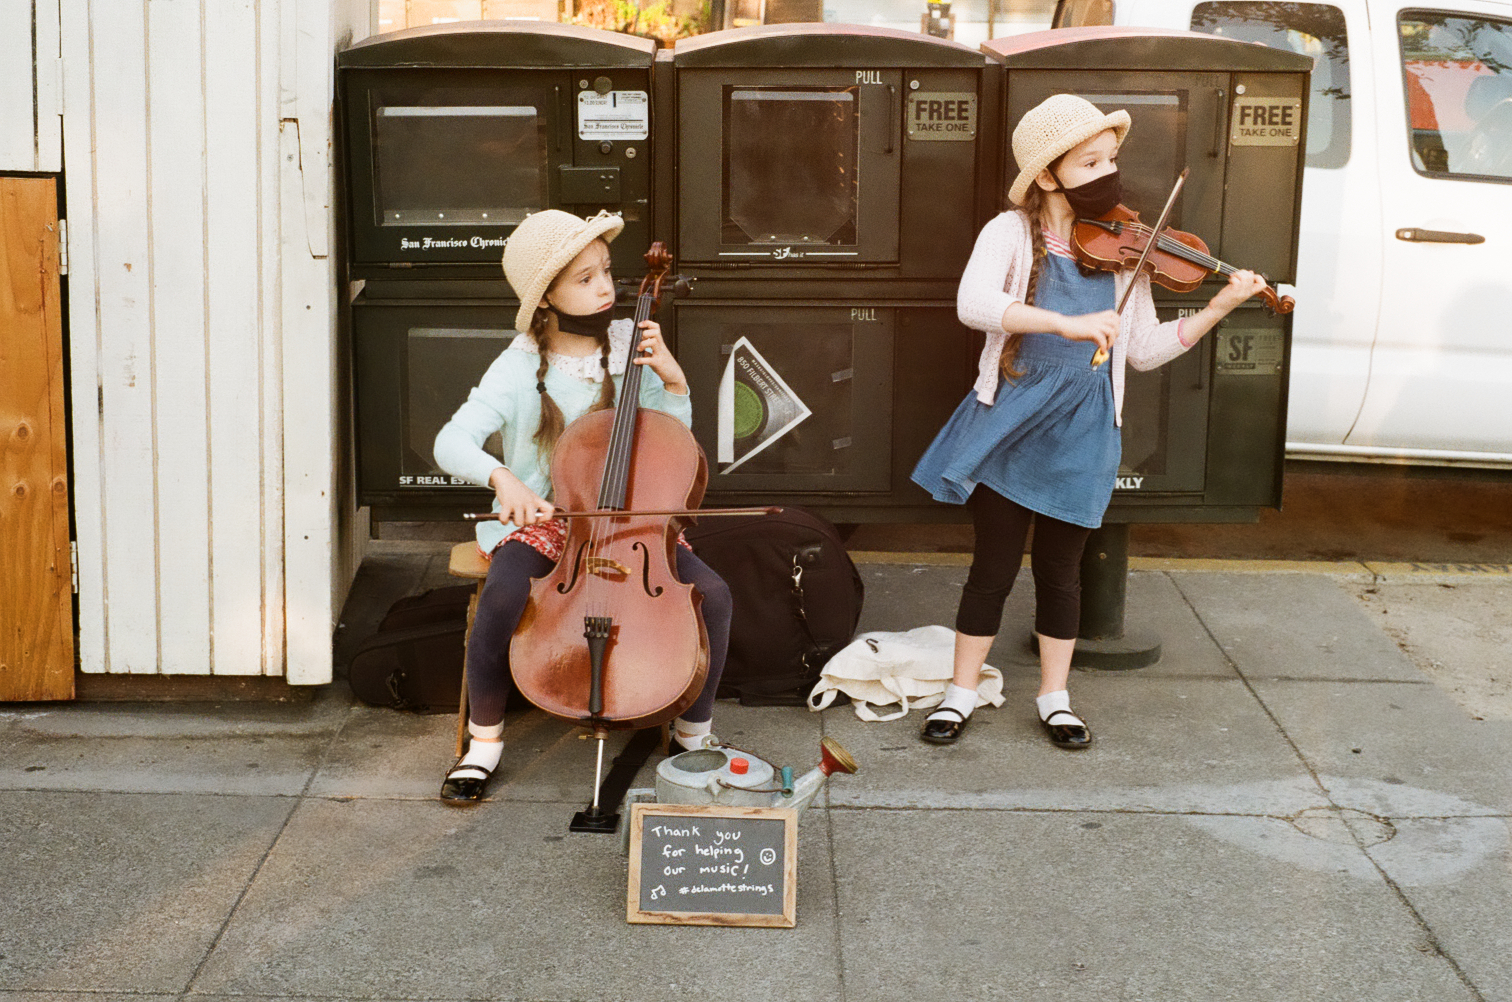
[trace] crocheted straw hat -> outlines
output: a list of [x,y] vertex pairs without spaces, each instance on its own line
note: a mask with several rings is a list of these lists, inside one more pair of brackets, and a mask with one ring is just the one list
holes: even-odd
[[1123,109],[1105,115],[1090,102],[1076,95],[1058,94],[1047,99],[1024,114],[1012,134],[1012,151],[1021,170],[1009,191],[1010,201],[1022,205],[1027,190],[1036,177],[1056,159],[1084,141],[1108,129],[1113,129],[1119,146],[1124,141],[1131,123],[1130,117]]
[[562,210],[548,209],[528,215],[517,227],[506,243],[502,258],[502,266],[507,279],[520,299],[515,325],[517,331],[524,333],[530,331],[530,323],[549,285],[574,258],[596,238],[611,241],[623,230],[623,217],[602,211],[586,220]]

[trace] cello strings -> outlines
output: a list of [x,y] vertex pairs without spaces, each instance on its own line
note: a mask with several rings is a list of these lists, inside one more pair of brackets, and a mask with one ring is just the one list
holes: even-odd
[[[584,595],[583,609],[585,618],[584,629],[586,644],[588,628],[587,617],[608,617],[612,609],[604,585],[600,578],[598,560],[607,548],[606,541],[613,528],[606,524],[610,519],[592,519],[588,528],[586,545],[583,553]],[[613,445],[621,437],[619,433],[621,412],[617,406],[612,424],[609,445],[602,468],[598,492],[595,502],[597,510],[605,509],[614,489],[616,460]],[[602,372],[602,379],[612,380],[612,374],[606,370]],[[591,657],[590,653],[590,675],[587,681],[591,691]]]
[[[621,490],[623,462],[617,454],[616,445],[624,439],[624,408],[618,405],[623,403],[625,396],[624,390],[631,377],[628,360],[621,394],[617,400],[609,444],[602,469],[596,505],[598,511],[610,507],[612,501]],[[602,591],[598,581],[597,560],[607,547],[606,541],[612,532],[611,519],[592,519],[589,527],[583,561],[585,565],[582,569],[587,576],[584,586],[589,590],[585,593],[585,615],[608,615],[608,603],[599,596]],[[635,325],[637,331],[640,318],[641,305],[638,301]],[[634,343],[637,339],[632,332],[630,354],[634,354]],[[602,375],[605,380],[612,380],[612,374],[606,370]]]
[[605,476],[600,499],[600,506],[624,507],[630,461],[633,445],[631,438],[638,401],[641,371],[634,361],[638,353],[641,336],[639,324],[649,317],[648,303],[638,302],[620,395],[617,405],[613,432],[605,467]]
[[[598,501],[598,509],[612,508],[623,510],[626,506],[629,466],[633,448],[632,434],[639,394],[640,367],[634,365],[641,338],[640,323],[649,317],[649,297],[642,295],[638,301],[626,361],[626,368],[615,410],[615,414],[601,480]],[[594,519],[590,528],[588,556],[603,557],[613,533],[615,518]],[[607,601],[591,602],[595,614],[608,615]],[[590,595],[597,595],[605,590],[594,581]],[[606,371],[604,378],[613,378]],[[599,575],[590,573],[592,579]]]

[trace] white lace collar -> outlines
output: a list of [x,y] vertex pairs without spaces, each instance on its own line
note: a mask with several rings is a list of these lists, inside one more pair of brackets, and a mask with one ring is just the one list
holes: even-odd
[[[550,351],[548,357],[550,366],[564,375],[593,382],[602,382],[603,370],[600,355],[572,356]],[[634,323],[628,317],[612,321],[609,328],[610,351],[609,370],[611,374],[622,374],[625,366],[625,360]],[[539,355],[539,347],[534,336],[528,333],[521,333],[516,335],[510,343],[509,350],[517,350],[535,355]]]

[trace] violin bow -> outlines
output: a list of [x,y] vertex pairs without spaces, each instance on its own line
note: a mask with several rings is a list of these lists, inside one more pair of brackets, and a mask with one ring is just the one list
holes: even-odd
[[[1138,277],[1149,255],[1154,248],[1173,208],[1176,200],[1189,174],[1189,168],[1184,168],[1177,179],[1161,213],[1147,240],[1146,245],[1133,270],[1133,277],[1126,288],[1118,304],[1115,313],[1121,315],[1135,286]],[[1092,367],[1097,368],[1107,360],[1108,352],[1100,347],[1096,352],[1092,361]]]

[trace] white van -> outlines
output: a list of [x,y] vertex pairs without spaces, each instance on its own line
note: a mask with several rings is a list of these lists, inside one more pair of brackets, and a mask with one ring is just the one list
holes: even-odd
[[1330,3],[1161,0],[1060,0],[1055,27],[1102,24],[1188,29],[1271,45],[1314,56],[1303,195],[1287,448],[1292,457],[1512,467],[1512,2],[1457,0],[1450,6],[1394,0],[1334,0]]

